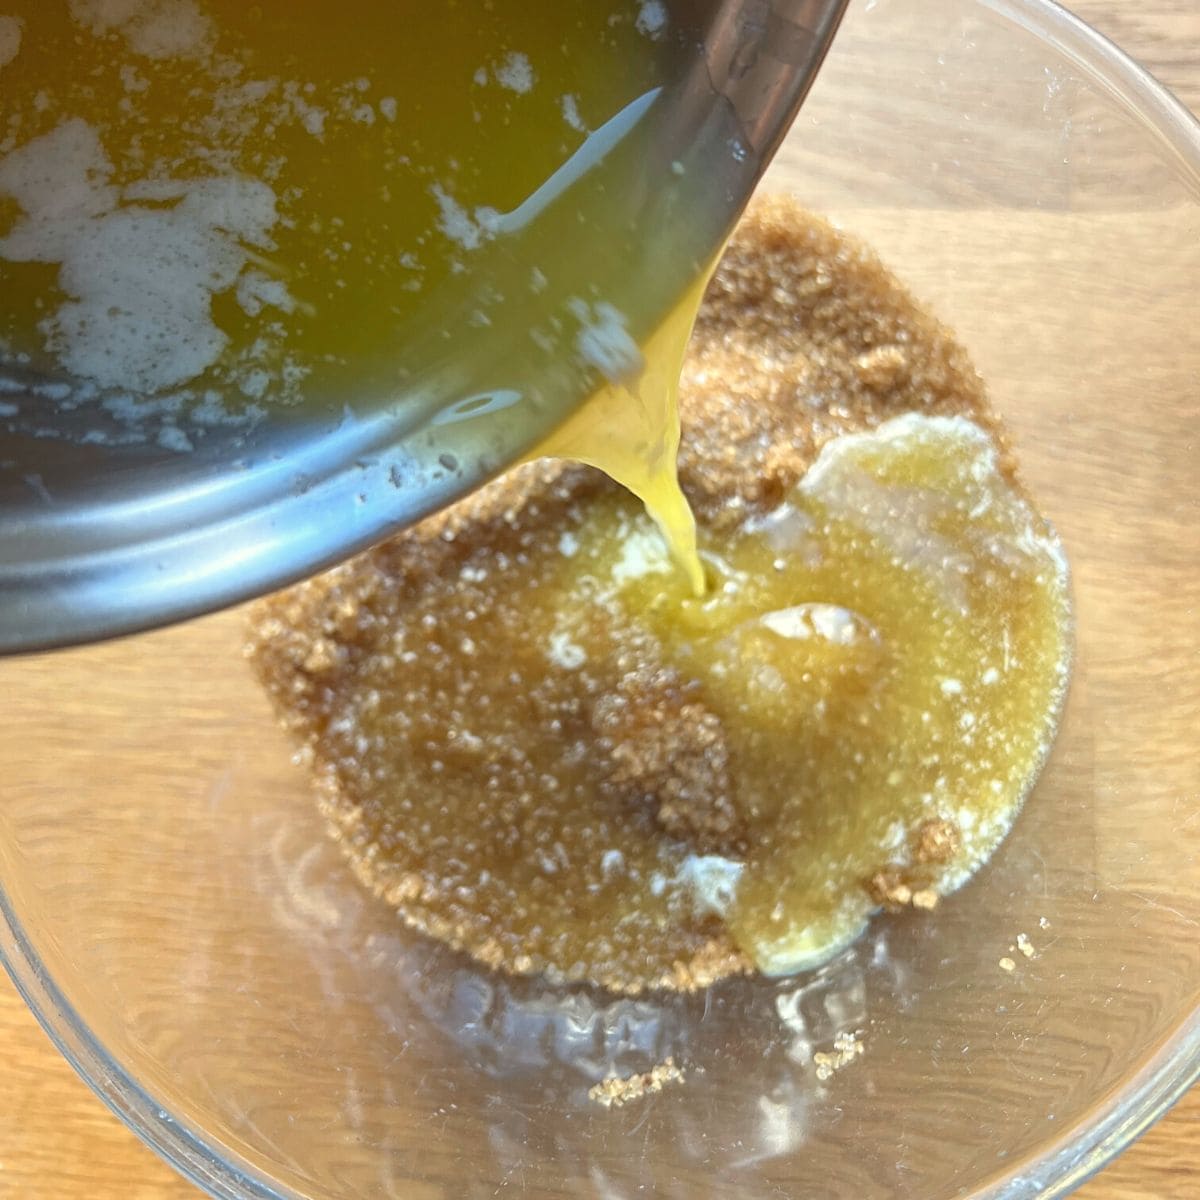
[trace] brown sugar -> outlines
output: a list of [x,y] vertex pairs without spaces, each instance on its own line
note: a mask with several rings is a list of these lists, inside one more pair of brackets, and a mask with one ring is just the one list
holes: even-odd
[[854,937],[879,905],[930,907],[984,862],[1013,820],[1050,739],[1065,679],[1067,604],[1061,560],[1051,534],[1013,483],[1013,465],[969,359],[945,328],[921,310],[869,251],[784,199],[754,204],[711,280],[682,375],[679,476],[695,512],[711,591],[695,599],[673,570],[658,533],[631,499],[594,469],[553,461],[531,462],[371,552],[255,607],[249,652],[285,726],[301,745],[322,807],[359,878],[413,926],[499,969],[634,993],[649,988],[695,989],[751,968],[778,975],[820,960]]
[[857,1034],[852,1032],[844,1032],[838,1034],[834,1041],[832,1050],[816,1052],[813,1056],[814,1069],[818,1080],[824,1082],[852,1063],[864,1053],[865,1046]]
[[619,678],[613,691],[597,699],[590,716],[598,747],[610,770],[601,785],[631,803],[650,808],[661,830],[686,840],[703,851],[737,851],[742,834],[729,774],[729,753],[721,721],[698,700],[687,700],[685,686],[676,672],[661,668],[650,671],[639,663]]
[[917,862],[923,864],[941,864],[951,860],[960,847],[961,839],[958,830],[952,822],[942,818],[935,818],[923,823],[916,831],[914,839],[914,857]]
[[1014,467],[972,362],[949,330],[919,307],[868,248],[800,210],[788,198],[768,196],[757,199],[728,247],[704,298],[682,375],[679,474],[699,521],[719,530],[736,526],[750,513],[774,507],[814,461],[821,447],[837,435],[870,429],[903,413],[968,417],[991,433],[1001,450],[1003,470]]
[[648,1071],[624,1077],[609,1077],[591,1088],[588,1093],[588,1098],[604,1107],[619,1107],[642,1098],[647,1095],[658,1093],[669,1083],[683,1082],[684,1074],[671,1056]]
[[873,901],[880,906],[896,909],[902,908],[912,903],[913,889],[906,880],[903,868],[891,865],[877,871],[869,877],[865,885],[867,891]]

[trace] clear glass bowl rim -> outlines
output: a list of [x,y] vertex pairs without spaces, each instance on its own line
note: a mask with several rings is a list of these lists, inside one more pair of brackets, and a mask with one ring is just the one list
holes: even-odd
[[[298,1193],[270,1185],[253,1166],[214,1146],[203,1133],[189,1129],[130,1076],[99,1043],[57,985],[25,932],[0,880],[0,959],[16,988],[58,1050],[107,1107],[148,1146],[188,1180],[218,1200],[305,1200]],[[1200,1077],[1200,1004],[1124,1085],[1038,1152],[1012,1164],[1003,1176],[972,1195],[971,1200],[1056,1200],[1075,1190],[1153,1125]],[[1189,174],[1200,180],[1200,122],[1171,92],[1122,50],[1054,0],[972,0],[980,7],[1030,32],[1076,66],[1142,119],[1145,127]]]

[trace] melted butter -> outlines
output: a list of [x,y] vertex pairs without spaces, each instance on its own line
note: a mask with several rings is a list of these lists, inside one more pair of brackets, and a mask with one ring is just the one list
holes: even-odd
[[679,382],[687,346],[711,271],[705,270],[643,347],[633,380],[610,382],[592,397],[530,456],[570,459],[596,467],[639,499],[664,537],[672,557],[695,597],[705,594],[705,571],[697,552],[696,521],[681,488],[676,465],[680,435]]
[[[989,857],[1017,811],[1049,745],[1066,677],[1068,609],[1065,560],[1024,499],[1001,477],[990,436],[964,419],[901,417],[875,432],[834,441],[784,503],[728,541],[706,546],[717,589],[707,597],[694,520],[677,478],[678,388],[685,352],[710,273],[706,273],[644,348],[644,365],[633,383],[606,386],[537,451],[596,466],[642,501],[687,583],[683,591],[661,571],[661,559],[642,534],[599,529],[586,551],[606,564],[631,620],[647,620],[672,666],[698,680],[741,753],[738,786],[757,823],[770,827],[769,853],[748,861],[710,854],[688,856],[675,873],[700,909],[722,916],[735,942],[765,974],[786,974],[817,964],[858,935],[877,898],[854,885],[881,873],[903,889],[951,891]],[[954,864],[914,863],[914,838],[923,823],[953,829]],[[585,632],[575,650],[586,658]],[[777,773],[786,760],[798,771]]]
[[[739,806],[747,812],[751,850],[742,858],[709,860],[728,893],[718,906],[735,943],[766,973],[782,974],[813,965],[856,936],[877,901],[860,885],[883,870],[910,890],[952,891],[986,860],[1007,830],[1041,765],[1053,732],[1067,673],[1069,610],[1064,559],[1033,510],[1000,474],[990,437],[967,420],[909,415],[869,433],[834,440],[782,505],[725,542],[706,545],[719,586],[699,601],[644,576],[619,585],[623,606],[650,624],[674,667],[699,681],[734,750]],[[945,862],[919,861],[919,829],[935,822],[953,831],[955,849]],[[610,533],[599,528],[589,550],[615,566],[620,560]],[[692,882],[702,904],[715,906],[710,894]]]

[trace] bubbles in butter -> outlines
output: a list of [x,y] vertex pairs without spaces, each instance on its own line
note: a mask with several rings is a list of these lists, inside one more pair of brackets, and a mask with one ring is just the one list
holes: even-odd
[[14,17],[0,14],[0,70],[15,59],[20,49],[22,33],[22,22]]
[[69,0],[70,14],[85,28],[97,35],[115,33],[123,37],[133,52],[150,59],[162,59],[184,56],[200,56],[210,49],[214,38],[212,23],[195,0]]
[[[64,369],[101,386],[154,393],[190,381],[216,363],[230,340],[212,318],[213,297],[235,286],[254,249],[269,251],[273,245],[269,235],[277,219],[274,191],[261,181],[225,175],[188,181],[148,180],[120,188],[112,182],[114,169],[93,126],[74,117],[0,161],[0,187],[24,212],[0,243],[0,255],[12,262],[58,264],[58,287],[66,299],[38,324],[49,348]],[[243,301],[259,312],[267,302],[286,312],[294,306],[285,284],[256,273],[244,281]]]

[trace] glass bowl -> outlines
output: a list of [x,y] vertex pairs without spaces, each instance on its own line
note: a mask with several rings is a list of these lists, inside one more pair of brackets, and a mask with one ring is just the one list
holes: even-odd
[[[4,801],[0,806],[0,947],[17,984],[66,1055],[111,1107],[170,1162],[217,1197],[309,1198],[798,1196],[937,1200],[1064,1195],[1163,1112],[1200,1069],[1200,757],[1200,644],[1195,409],[1200,347],[1193,286],[1200,275],[1200,128],[1160,87],[1094,33],[1045,0],[867,0],[853,8],[820,80],[768,179],[867,239],[968,345],[1014,433],[1029,485],[1059,528],[1073,563],[1078,619],[1077,667],[1062,730],[1047,771],[1010,838],[979,878],[932,913],[881,918],[855,947],[821,970],[788,980],[730,981],[701,996],[626,1000],[500,980],[404,931],[392,913],[363,894],[324,835],[305,779],[240,656],[244,616],[236,611],[121,643],[0,664],[6,716],[0,735]],[[586,1093],[603,1074],[641,1071],[671,1053],[689,1068],[688,1082],[621,1109],[600,1109]],[[858,1030],[864,1054],[827,1079],[813,1060],[843,1031]]]

